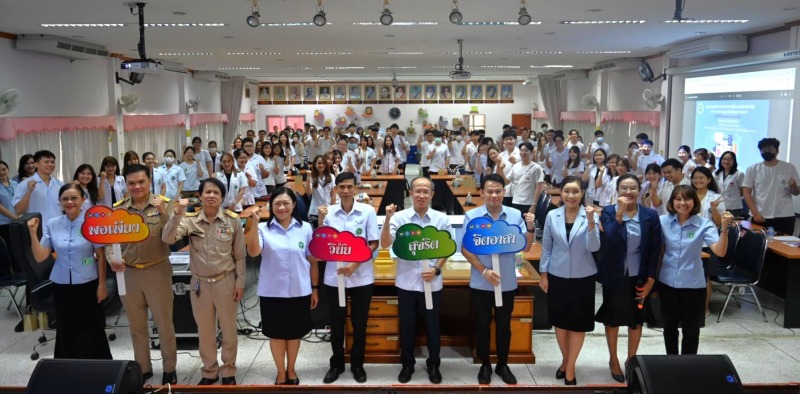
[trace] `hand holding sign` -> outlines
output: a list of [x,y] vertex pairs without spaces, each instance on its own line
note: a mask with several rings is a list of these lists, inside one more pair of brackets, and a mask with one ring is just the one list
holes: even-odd
[[[456,245],[448,231],[442,231],[433,226],[422,227],[416,224],[408,223],[397,229],[395,241],[392,246],[392,250],[397,257],[406,260],[434,260],[442,258],[446,258],[455,254],[456,249]],[[431,282],[435,276],[435,269],[427,269],[422,274],[426,304],[426,309],[432,310],[433,306],[432,301],[432,293]]]
[[494,221],[484,217],[478,217],[470,221],[466,226],[467,230],[462,241],[463,248],[476,255],[492,255],[492,268],[486,270],[482,273],[483,277],[493,285],[495,290],[495,302],[498,307],[502,306],[502,292],[499,273],[500,269],[499,254],[516,253],[524,249],[526,245],[526,240],[521,228],[516,225],[512,225],[503,220]]
[[312,239],[309,245],[309,250],[315,258],[326,261],[330,263],[337,262],[338,291],[339,295],[339,307],[345,307],[345,289],[344,276],[348,269],[343,262],[362,263],[369,261],[373,256],[372,251],[369,247],[365,238],[357,237],[348,231],[340,232],[332,227],[324,226],[318,228],[313,232]]

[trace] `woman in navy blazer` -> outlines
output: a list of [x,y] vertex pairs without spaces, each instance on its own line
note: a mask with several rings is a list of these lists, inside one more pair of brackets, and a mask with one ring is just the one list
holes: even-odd
[[565,177],[561,187],[561,197],[565,205],[548,213],[544,227],[540,268],[540,286],[544,292],[548,293],[548,309],[550,322],[555,328],[557,341],[562,354],[562,362],[556,373],[556,379],[564,379],[566,385],[576,385],[575,371],[577,359],[585,338],[585,333],[592,331],[594,327],[595,275],[597,271],[592,253],[600,250],[600,236],[595,224],[596,209],[590,206],[585,208],[580,205],[585,195],[581,178],[574,176]]
[[642,326],[645,320],[643,303],[655,283],[662,242],[662,234],[660,221],[656,211],[636,203],[641,189],[640,180],[634,175],[626,174],[621,176],[615,186],[619,197],[614,205],[610,205],[603,208],[600,219],[603,250],[597,262],[598,280],[603,286],[603,302],[595,317],[596,321],[604,324],[610,359],[609,365],[613,379],[621,383],[625,380],[617,355],[617,346],[619,326],[628,326],[628,350],[625,364],[636,355],[642,333]]

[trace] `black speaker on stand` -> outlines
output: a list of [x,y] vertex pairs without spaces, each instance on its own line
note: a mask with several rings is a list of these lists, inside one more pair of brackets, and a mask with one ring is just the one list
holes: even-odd
[[626,378],[628,382],[628,394],[705,394],[709,393],[720,394],[735,394],[744,393],[741,380],[729,358],[725,355],[640,355],[631,360],[628,364],[626,372]]
[[142,372],[138,364],[134,361],[110,360],[51,359],[43,359],[38,362],[27,385],[26,394],[60,394],[89,393],[124,394],[144,394]]

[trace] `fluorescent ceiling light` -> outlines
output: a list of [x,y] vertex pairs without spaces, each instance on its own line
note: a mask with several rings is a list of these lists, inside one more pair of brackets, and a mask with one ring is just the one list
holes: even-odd
[[312,70],[312,67],[287,67],[283,69],[286,70]]
[[307,80],[307,82],[335,82],[335,80],[329,79],[316,79],[312,80]]
[[529,55],[530,54],[546,55],[555,54],[561,54],[564,52],[560,51],[514,51],[512,52],[503,52],[506,54]]
[[57,23],[53,24],[40,24],[41,27],[123,27],[126,25],[123,23]]
[[627,54],[631,53],[631,51],[625,50],[620,50],[616,51],[578,51],[574,53],[581,54]]
[[415,69],[418,67],[416,66],[390,66],[392,67],[386,66],[380,66],[376,68],[379,69]]
[[[283,23],[262,23],[261,26],[266,27],[294,27],[317,26],[312,22],[285,22]],[[328,22],[327,21],[326,25],[331,25],[334,23]]]
[[212,52],[166,52],[164,53],[159,53],[159,56],[207,56],[214,55],[214,53]]
[[685,19],[681,20],[667,20],[662,23],[681,24],[741,24],[749,22],[749,20],[730,20],[708,19]]
[[[493,53],[490,51],[464,51],[463,54],[466,55],[490,55]],[[457,52],[453,52],[446,51],[442,52],[434,52],[434,54],[439,55],[456,55],[460,54]]]
[[258,67],[220,67],[219,70],[259,70],[262,68]]
[[574,66],[570,65],[531,65],[530,68],[571,68]]
[[319,56],[323,55],[353,55],[353,53],[351,52],[300,52],[296,54],[299,55]]
[[148,27],[223,27],[228,25],[224,23],[150,23],[146,23],[145,26]]
[[342,70],[361,69],[365,69],[365,67],[363,66],[332,66],[328,67],[323,67],[327,70]]
[[422,55],[425,53],[421,52],[367,52],[368,55]]
[[[391,24],[391,26],[437,26],[439,22],[408,21],[410,22],[396,22],[396,21]],[[378,22],[353,22],[353,26],[385,26]]]
[[[520,22],[514,21],[475,21],[471,22],[463,22],[457,24],[463,26],[518,26]],[[531,21],[528,25],[541,25],[543,21]]]
[[522,66],[502,65],[484,65],[479,67],[483,68],[500,69],[518,69]]
[[238,56],[277,56],[282,54],[278,52],[277,52],[228,52],[227,55]]
[[[455,67],[452,65],[443,66],[441,65],[435,65],[437,66],[432,66],[432,68],[448,69],[452,69]],[[471,66],[467,65],[463,65],[463,68],[468,68]]]
[[592,21],[586,20],[569,20],[565,21],[562,21],[561,24],[573,24],[577,25],[596,24],[643,24],[647,21],[643,20],[590,20]]

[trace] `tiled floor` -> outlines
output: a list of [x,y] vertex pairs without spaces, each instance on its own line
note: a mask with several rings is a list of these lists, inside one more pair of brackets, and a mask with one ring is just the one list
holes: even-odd
[[[700,352],[704,354],[729,354],[744,383],[797,382],[800,378],[800,341],[791,330],[781,328],[782,317],[774,311],[783,309],[782,300],[763,292],[758,293],[762,304],[771,310],[766,311],[769,322],[764,323],[755,305],[743,301],[741,309],[732,304],[719,324],[715,321],[724,301],[724,294],[715,292],[711,306],[712,314],[701,331]],[[33,347],[40,333],[14,333],[14,327],[18,321],[15,311],[0,310],[0,377],[0,386],[25,386],[36,364],[29,358]],[[553,330],[533,331],[533,348],[537,360],[536,364],[510,366],[521,384],[562,385],[553,377],[561,361]],[[239,336],[237,381],[241,384],[273,384],[276,372],[267,341],[260,334],[257,339]],[[602,326],[598,326],[587,337],[578,362],[577,377],[579,384],[615,384],[609,373],[607,349]],[[297,368],[302,384],[322,384],[322,379],[328,367],[328,359],[331,353],[329,344],[304,342],[301,347]],[[443,382],[449,384],[477,384],[478,366],[472,364],[466,348],[445,348],[442,352],[442,367]],[[196,384],[200,378],[200,362],[197,349],[180,344],[178,360],[178,377],[181,384]],[[368,384],[381,386],[397,384],[398,365],[370,364],[365,366],[368,376]],[[663,340],[660,331],[645,328],[638,354],[664,354]],[[117,339],[110,343],[114,359],[133,359],[127,327],[117,328]],[[424,349],[418,349],[417,370],[410,384],[428,384],[427,376],[424,370]],[[356,385],[350,373],[346,372],[334,385]],[[53,346],[52,342],[40,348],[39,352],[42,358],[52,357]],[[251,323],[261,321],[257,307],[246,312]],[[160,362],[154,361],[155,377],[149,383],[160,383],[161,369]],[[626,340],[621,337],[619,345],[619,354],[625,354]],[[9,298],[6,294],[0,298],[0,306],[6,306]],[[600,305],[602,296],[598,289],[596,307]],[[156,359],[161,356],[158,351],[151,351],[152,358]],[[492,384],[503,384],[495,374]],[[251,305],[256,300],[252,298],[247,300],[245,305]],[[123,326],[127,324],[124,315],[120,322]],[[254,289],[249,289],[248,296],[252,296]]]

